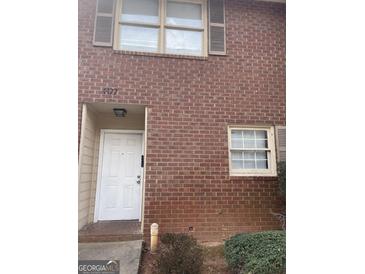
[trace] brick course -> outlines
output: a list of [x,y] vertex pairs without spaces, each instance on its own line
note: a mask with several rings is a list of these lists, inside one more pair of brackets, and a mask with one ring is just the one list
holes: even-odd
[[[124,54],[109,48],[93,47],[92,40],[96,0],[79,0],[79,102],[115,102],[123,104],[138,104],[148,106],[148,121],[145,189],[144,232],[148,236],[150,223],[158,222],[162,232],[187,232],[190,225],[194,227],[192,234],[202,241],[219,241],[235,233],[243,231],[254,231],[280,228],[280,224],[270,213],[270,209],[277,212],[283,205],[279,196],[276,178],[264,177],[230,177],[228,167],[228,150],[227,125],[285,125],[285,5],[247,0],[226,0],[227,56],[210,56],[206,58],[163,58],[151,55]],[[108,96],[101,94],[104,87],[118,88],[118,94]]]

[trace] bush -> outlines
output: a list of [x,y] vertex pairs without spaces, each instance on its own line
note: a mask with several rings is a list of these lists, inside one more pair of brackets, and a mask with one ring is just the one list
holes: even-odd
[[226,261],[232,270],[240,274],[280,274],[285,273],[285,260],[286,258],[285,231],[269,231],[266,232],[239,234],[234,236],[225,242],[224,248]]
[[164,234],[161,238],[160,254],[157,260],[157,265],[159,270],[158,274],[200,274],[202,270],[203,258],[202,248],[198,245],[196,240],[192,237],[185,234],[175,234],[167,233],[169,234]]

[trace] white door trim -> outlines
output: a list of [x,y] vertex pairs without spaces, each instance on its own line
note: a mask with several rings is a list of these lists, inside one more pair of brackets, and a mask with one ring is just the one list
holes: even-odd
[[[111,129],[101,129],[100,132],[100,140],[98,160],[97,180],[96,185],[95,203],[94,214],[94,223],[98,221],[99,217],[99,209],[101,186],[101,175],[103,160],[103,153],[105,133],[114,133],[129,134],[127,133],[141,134],[142,136],[142,151],[143,155],[145,153],[144,146],[144,130],[131,130]],[[142,202],[143,198],[142,191],[144,184],[144,167],[141,167],[141,184],[140,207],[141,211],[140,214],[139,221],[141,221],[143,210],[142,206],[143,204]]]

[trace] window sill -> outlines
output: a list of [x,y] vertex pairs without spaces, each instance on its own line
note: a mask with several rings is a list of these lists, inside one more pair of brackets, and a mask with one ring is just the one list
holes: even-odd
[[197,60],[204,61],[208,60],[208,57],[206,56],[201,56],[185,55],[167,54],[163,53],[145,52],[134,51],[118,50],[114,49],[113,51],[115,54],[132,55],[140,56],[157,57],[167,58],[184,59]]
[[259,173],[246,173],[232,172],[228,175],[231,177],[277,177],[277,173],[275,172]]

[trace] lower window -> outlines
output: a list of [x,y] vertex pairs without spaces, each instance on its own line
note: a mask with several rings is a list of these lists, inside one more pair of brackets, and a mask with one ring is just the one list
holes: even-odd
[[275,147],[274,128],[272,127],[228,127],[229,135],[229,156],[230,176],[276,176],[276,166]]

